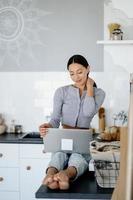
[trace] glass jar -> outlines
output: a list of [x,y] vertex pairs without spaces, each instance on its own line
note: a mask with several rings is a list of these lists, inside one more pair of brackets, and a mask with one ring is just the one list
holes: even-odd
[[122,33],[121,29],[114,29],[114,31],[112,33],[112,40],[122,40],[123,38],[123,31]]
[[10,130],[10,133],[15,133],[15,120],[11,120],[10,128],[9,132]]
[[22,125],[15,125],[15,133],[22,133]]

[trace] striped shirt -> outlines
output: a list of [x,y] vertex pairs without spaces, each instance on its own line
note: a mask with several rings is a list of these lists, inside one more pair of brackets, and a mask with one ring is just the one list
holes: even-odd
[[87,94],[87,90],[84,90],[81,96],[80,97],[79,88],[77,88],[72,85],[68,85],[58,88],[55,92],[53,106],[53,112],[51,116],[51,119],[49,123],[51,124],[53,128],[58,128],[60,124],[60,122],[63,124],[73,127],[86,128],[90,128],[90,124],[92,119],[96,113],[97,113],[103,102],[105,97],[105,93],[102,89],[94,87],[94,96],[88,96]]

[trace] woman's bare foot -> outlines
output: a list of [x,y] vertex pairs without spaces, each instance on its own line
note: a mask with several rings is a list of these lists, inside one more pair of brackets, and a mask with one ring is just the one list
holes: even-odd
[[58,181],[54,180],[54,175],[58,172],[56,168],[52,167],[50,167],[49,169],[48,167],[47,174],[43,180],[42,184],[43,184],[50,188],[51,189],[59,189],[59,185]]
[[56,168],[52,167],[51,167],[47,170],[47,174],[43,181],[43,184],[50,188],[51,189],[58,189],[65,190],[69,189],[69,183],[70,179],[72,179],[76,177],[77,171],[75,167],[71,166],[64,170],[61,170],[59,173]]
[[66,172],[64,171],[66,170],[61,170],[61,171],[54,175],[54,180],[58,182],[59,186],[59,189],[64,190],[70,189],[69,188],[69,178]]
[[54,175],[47,174],[43,181],[43,184],[50,188],[51,189],[59,189],[59,185],[57,180],[56,182],[54,179]]

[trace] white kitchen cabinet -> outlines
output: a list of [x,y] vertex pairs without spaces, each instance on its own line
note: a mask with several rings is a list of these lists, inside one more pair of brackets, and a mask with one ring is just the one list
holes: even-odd
[[44,153],[43,151],[44,149],[44,145],[42,144],[20,144],[20,158],[38,158],[42,159],[49,158],[47,159],[51,158],[51,153]]
[[19,144],[6,144],[2,143],[4,144],[0,144],[0,167],[18,167],[19,165]]
[[43,153],[43,144],[8,144],[0,143],[0,200],[34,200],[35,198],[35,193],[41,184],[44,176],[45,176],[45,171],[49,162],[51,158],[51,154],[49,153]]
[[19,145],[17,144],[0,144],[0,199],[5,200],[18,200],[19,198]]
[[19,191],[19,168],[13,168],[8,167],[4,168],[0,168],[0,191]]
[[20,145],[20,200],[26,200],[24,199],[33,200],[35,199],[35,193],[41,184],[44,176],[45,176],[45,171],[47,167],[51,157],[51,154],[44,154],[43,151],[43,145],[33,144],[24,144]]
[[0,192],[0,199],[3,200],[19,200],[19,192]]
[[49,159],[44,159],[46,160],[40,159],[21,159],[20,166],[20,198],[21,200],[25,200],[26,199],[31,200],[35,199],[35,193],[41,184],[42,182],[42,180],[45,174],[45,171],[49,161]]

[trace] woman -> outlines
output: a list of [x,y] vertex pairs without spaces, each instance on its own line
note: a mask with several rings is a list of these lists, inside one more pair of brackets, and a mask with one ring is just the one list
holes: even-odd
[[[56,90],[54,97],[54,101],[53,112],[50,122],[42,124],[39,128],[41,136],[45,136],[48,128],[58,128],[61,121],[63,128],[80,128],[89,129],[91,120],[98,111],[104,100],[105,94],[103,90],[97,88],[95,82],[89,77],[90,67],[87,61],[83,56],[79,55],[73,55],[69,60],[67,66],[71,78],[74,84],[61,87]],[[77,153],[67,154],[64,152],[56,152],[52,157],[46,172],[46,176],[43,181],[43,184],[47,186],[52,189],[68,189],[70,181],[74,180],[85,172],[88,168],[88,162],[90,159],[90,155],[83,155]]]

